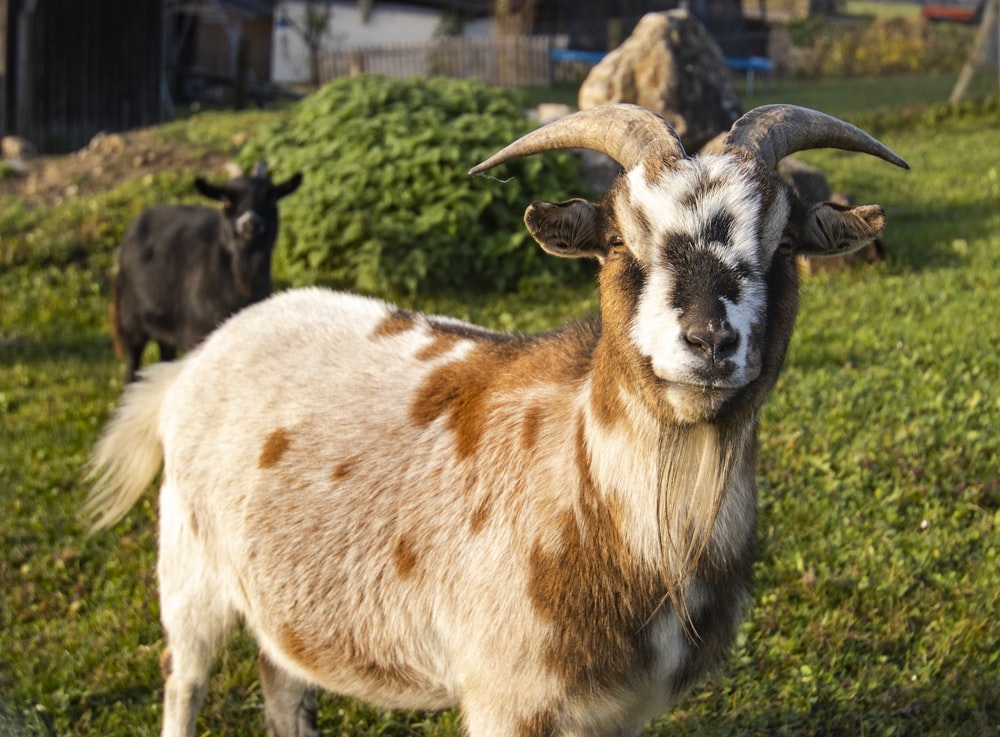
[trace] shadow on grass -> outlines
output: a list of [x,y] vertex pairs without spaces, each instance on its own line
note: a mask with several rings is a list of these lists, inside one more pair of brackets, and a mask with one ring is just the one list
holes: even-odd
[[82,336],[76,337],[64,336],[49,338],[19,335],[9,338],[0,337],[0,367],[9,367],[19,364],[35,365],[55,361],[73,361],[91,365],[103,364],[116,359],[110,340],[107,336]]
[[984,240],[997,235],[996,221],[998,210],[996,204],[983,201],[960,206],[945,206],[927,210],[903,212],[896,214],[889,210],[889,223],[885,235],[891,268],[895,271],[908,271],[917,272],[933,269],[963,267],[965,260],[955,242]]
[[789,737],[856,737],[860,735],[892,735],[896,737],[926,737],[930,735],[995,735],[1000,721],[1000,679],[985,663],[975,672],[935,673],[936,680],[910,684],[887,685],[885,689],[860,691],[846,698],[833,699],[821,693],[816,695],[807,709],[797,711],[774,704],[747,704],[733,711],[725,707],[732,701],[729,696],[709,697],[718,710],[706,715],[698,708],[681,703],[675,716],[667,716],[663,721],[644,733],[647,737],[682,735],[742,737],[769,737],[774,734]]
[[16,708],[0,699],[0,737],[34,737],[49,736],[56,737],[56,728],[50,716],[37,708],[29,707]]

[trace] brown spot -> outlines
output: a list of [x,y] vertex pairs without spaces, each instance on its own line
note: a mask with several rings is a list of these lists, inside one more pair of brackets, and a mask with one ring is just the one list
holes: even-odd
[[159,666],[164,680],[169,679],[172,673],[172,654],[170,648],[166,647],[162,652],[159,659]]
[[391,337],[408,331],[414,328],[416,321],[416,315],[408,310],[397,309],[392,311],[384,317],[376,327],[372,333],[372,338],[378,338]]
[[518,721],[515,728],[515,737],[553,737],[556,733],[555,722],[555,718],[552,712],[548,711],[540,711],[527,718]]
[[406,537],[404,537],[399,540],[393,554],[395,564],[398,575],[403,579],[407,579],[411,577],[418,561],[418,556],[413,541]]
[[281,648],[295,661],[307,670],[316,671],[320,670],[323,666],[325,658],[322,649],[308,643],[292,625],[287,625],[283,628],[280,640]]
[[279,428],[271,433],[266,439],[262,448],[259,459],[259,467],[262,469],[272,468],[278,464],[289,447],[290,443],[288,436],[285,430]]
[[359,461],[359,459],[355,457],[343,461],[335,467],[331,475],[332,480],[335,482],[339,482],[349,476],[355,471]]
[[486,500],[482,500],[473,511],[470,521],[470,531],[474,534],[479,533],[485,525],[490,516],[491,510],[491,504]]
[[436,332],[431,342],[419,350],[415,354],[415,359],[422,361],[429,361],[447,354],[461,339],[459,335],[452,333],[448,333]]

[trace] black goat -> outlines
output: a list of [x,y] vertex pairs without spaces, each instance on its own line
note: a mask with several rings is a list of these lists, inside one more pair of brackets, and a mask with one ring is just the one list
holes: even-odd
[[194,183],[200,194],[222,202],[222,212],[208,207],[165,205],[147,209],[132,222],[124,238],[119,255],[119,270],[113,284],[111,319],[116,353],[126,361],[125,382],[133,381],[147,342],[158,342],[161,360],[172,360],[178,352],[191,349],[227,317],[271,294],[271,256],[279,225],[277,201],[296,190],[302,182],[301,172],[278,184],[272,183],[262,161],[251,176],[240,176],[219,187],[199,178]]

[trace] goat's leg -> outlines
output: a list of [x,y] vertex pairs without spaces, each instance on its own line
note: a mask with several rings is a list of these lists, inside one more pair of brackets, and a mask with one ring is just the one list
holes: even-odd
[[159,361],[173,361],[177,355],[177,348],[171,344],[166,344],[162,342],[158,342],[159,352]]
[[169,646],[161,658],[161,668],[166,678],[164,693],[164,705],[162,731],[162,737],[195,737],[196,719],[207,692],[208,674],[206,669],[202,669],[199,662],[203,658],[193,657],[189,643],[185,642],[181,644],[178,637],[178,646]]
[[272,737],[317,737],[316,698],[315,691],[307,685],[276,665],[262,652],[259,657],[259,672],[265,708],[265,716],[268,735]]
[[124,381],[127,385],[136,379],[136,373],[140,367],[142,357],[147,341],[143,339],[139,342],[130,342],[125,349],[125,370]]
[[197,716],[207,691],[210,671],[219,650],[236,621],[236,616],[212,554],[198,526],[196,513],[188,507],[169,478],[163,485],[160,496],[160,537],[157,569],[160,592],[161,621],[166,632],[169,649],[161,663],[166,675],[162,737],[194,737]]

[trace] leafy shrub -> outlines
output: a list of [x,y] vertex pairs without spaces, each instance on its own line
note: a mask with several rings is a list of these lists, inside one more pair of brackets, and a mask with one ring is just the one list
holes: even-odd
[[429,293],[442,290],[511,290],[525,277],[573,281],[586,271],[578,264],[545,256],[527,235],[522,220],[523,208],[536,197],[555,200],[587,195],[579,179],[577,159],[563,152],[511,163],[493,177],[469,177],[466,170],[530,129],[517,94],[476,81],[438,78],[402,80],[363,76],[336,80],[296,106],[285,121],[262,130],[239,155],[245,166],[262,157],[272,165],[276,179],[301,169],[305,176],[303,188],[282,203],[282,225],[275,257],[276,269],[292,282],[305,283],[330,280],[343,287],[386,295]]
[[974,29],[956,24],[929,24],[922,21],[899,18],[885,18],[859,22],[831,21],[827,19],[812,19],[792,24],[787,31],[793,46],[790,72],[794,75],[810,78],[863,77],[891,74],[950,72],[957,71],[966,60]]

